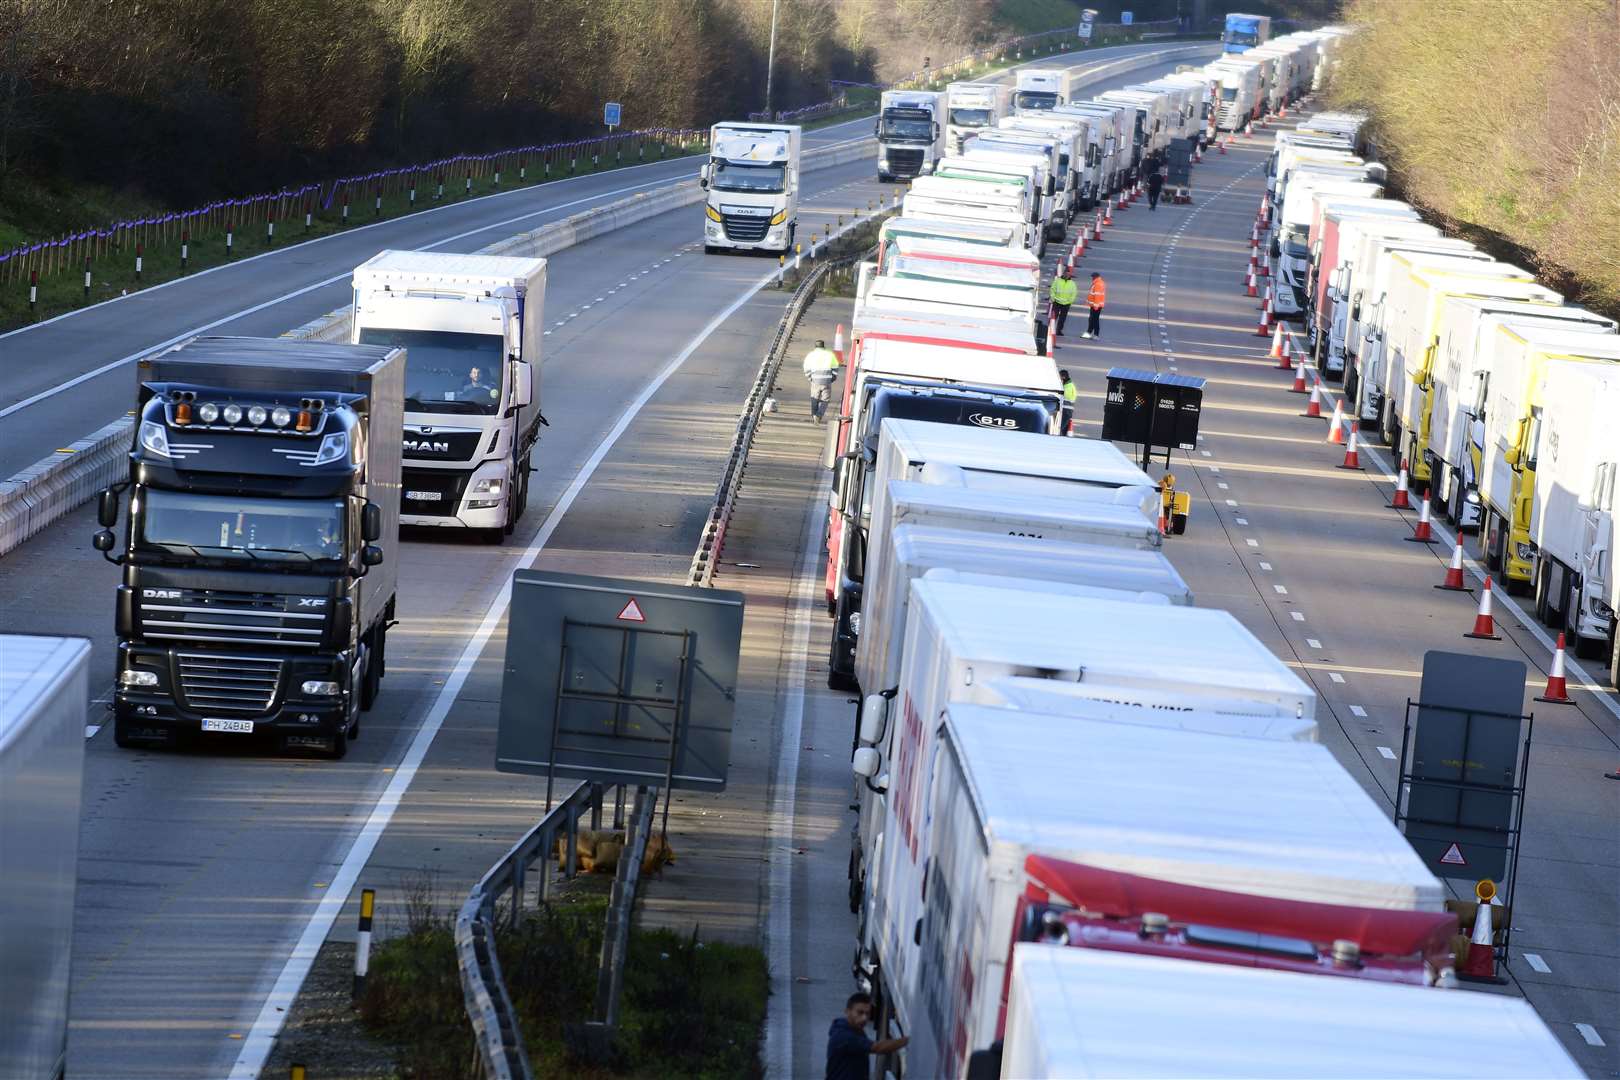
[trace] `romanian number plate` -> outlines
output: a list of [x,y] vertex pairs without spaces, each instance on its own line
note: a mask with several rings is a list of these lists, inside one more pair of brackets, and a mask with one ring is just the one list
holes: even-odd
[[431,491],[405,491],[405,499],[413,501],[440,501],[443,497],[442,493]]
[[210,732],[243,733],[252,733],[254,729],[254,722],[250,720],[222,718],[204,718],[201,723],[202,730]]

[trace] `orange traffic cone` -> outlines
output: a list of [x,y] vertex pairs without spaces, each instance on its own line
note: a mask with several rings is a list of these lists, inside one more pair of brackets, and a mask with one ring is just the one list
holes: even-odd
[[1304,418],[1322,418],[1321,403],[1321,387],[1319,379],[1312,382],[1311,394],[1304,414]]
[[833,344],[833,351],[838,359],[840,366],[844,364],[844,353],[845,347],[844,328],[843,324],[837,324]]
[[1228,152],[1227,147],[1231,140],[1231,136],[1229,134],[1226,140],[1218,143],[1218,149],[1220,154],[1224,155]]
[[1112,217],[1112,212],[1114,208],[1114,200],[1112,196],[1106,204],[1102,220],[1103,226],[1112,226],[1113,222]]
[[1246,293],[1247,297],[1253,298],[1258,297],[1256,273],[1255,269],[1251,264],[1247,277],[1247,282]]
[[1291,393],[1307,393],[1305,374],[1305,368],[1302,356],[1295,361],[1294,383],[1290,390]]
[[1102,212],[1098,212],[1095,217],[1093,226],[1091,239],[1095,242],[1100,242],[1103,240],[1102,229],[1104,222],[1104,216]]
[[1054,357],[1057,350],[1057,335],[1054,322],[1048,321],[1047,349],[1047,357]]
[[1565,653],[1566,639],[1564,633],[1559,633],[1553,659],[1552,669],[1549,674],[1545,693],[1534,700],[1550,703],[1574,704],[1573,699],[1568,696],[1565,669]]
[[1477,906],[1477,912],[1468,950],[1458,967],[1457,974],[1462,977],[1480,980],[1494,980],[1496,965],[1493,937],[1490,894],[1481,896]]
[[1085,250],[1085,244],[1086,236],[1084,228],[1082,228],[1076,240],[1074,247],[1074,255],[1077,257],[1083,257]]
[[1443,583],[1433,588],[1449,591],[1470,591],[1465,583],[1463,562],[1464,556],[1463,543],[1459,535],[1455,543],[1453,553]]
[[1358,433],[1353,423],[1350,429],[1344,460],[1338,468],[1359,470],[1362,468],[1359,462],[1358,443]]
[[1492,580],[1487,576],[1485,580],[1473,630],[1464,636],[1469,638],[1489,640],[1500,640],[1500,636],[1495,633],[1492,611]]
[[1334,405],[1334,409],[1330,424],[1330,429],[1326,441],[1331,444],[1342,444],[1344,440],[1343,431],[1344,421],[1341,402],[1336,399]]
[[1262,306],[1256,332],[1256,336],[1266,337],[1270,335],[1272,331],[1272,323],[1270,315],[1269,307]]
[[1284,349],[1283,328],[1279,323],[1275,328],[1269,357],[1276,358],[1284,357]]
[[1426,494],[1421,504],[1419,521],[1415,524],[1414,533],[1406,539],[1410,542],[1432,544],[1437,542],[1433,536],[1431,520],[1431,508],[1430,499]]
[[1397,484],[1391,502],[1387,505],[1392,508],[1403,509],[1410,509],[1411,505],[1409,496],[1407,460],[1403,458],[1400,462],[1397,478]]

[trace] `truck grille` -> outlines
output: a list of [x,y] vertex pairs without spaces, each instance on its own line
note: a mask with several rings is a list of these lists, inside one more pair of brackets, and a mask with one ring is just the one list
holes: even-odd
[[763,240],[769,229],[770,218],[766,216],[747,216],[728,214],[722,214],[724,231],[728,239],[735,242],[754,243]]
[[[138,602],[143,636],[149,639],[263,645],[315,649],[320,645],[327,613],[326,598],[202,589],[198,590],[176,590],[179,595],[156,600],[144,597]],[[306,610],[296,610],[301,601],[312,605]]]
[[889,171],[892,176],[901,177],[916,177],[921,171],[925,153],[919,149],[903,149],[889,148],[886,153],[889,164]]
[[1239,113],[1235,105],[1229,104],[1224,104],[1220,107],[1218,125],[1224,129],[1233,130],[1238,125]]
[[178,653],[177,657],[179,681],[187,703],[196,712],[226,711],[249,713],[267,713],[275,698],[282,667],[281,660],[244,657],[219,653]]
[[403,488],[400,511],[403,516],[422,517],[454,517],[460,508],[463,493],[471,473],[455,470],[435,470],[406,468],[403,473]]

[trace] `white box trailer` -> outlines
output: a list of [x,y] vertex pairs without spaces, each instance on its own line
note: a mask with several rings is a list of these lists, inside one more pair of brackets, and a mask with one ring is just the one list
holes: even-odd
[[872,519],[856,644],[855,672],[858,685],[869,695],[897,686],[912,581],[937,568],[1031,578],[1038,589],[1044,583],[1061,583],[1163,594],[1178,603],[1191,604],[1191,593],[1158,549],[1152,534],[1157,524],[1144,512],[1143,501],[1152,502],[1152,489],[1086,489],[1060,481],[1049,481],[1037,489],[1010,493],[915,481],[890,482],[884,520]]
[[880,269],[889,253],[893,251],[897,242],[905,238],[933,242],[947,242],[972,246],[983,250],[987,257],[999,258],[1001,252],[1026,253],[1025,239],[1028,227],[1025,223],[979,222],[917,216],[906,216],[902,214],[885,220],[879,231],[878,248],[878,261]]
[[1019,133],[1049,135],[1060,139],[1059,187],[1068,192],[1068,215],[1071,220],[1076,212],[1090,208],[1095,201],[1102,159],[1102,123],[1099,117],[1055,112],[1050,113],[1026,114],[1001,120],[997,130]]
[[1219,100],[1216,113],[1216,130],[1239,132],[1256,117],[1260,94],[1261,67],[1257,62],[1233,58],[1211,62],[1206,69],[1219,82]]
[[1349,217],[1340,222],[1337,250],[1332,264],[1323,263],[1323,273],[1328,277],[1324,294],[1328,312],[1329,355],[1337,354],[1338,371],[1346,372],[1356,352],[1358,321],[1352,314],[1362,304],[1361,285],[1358,279],[1362,266],[1364,240],[1373,236],[1396,238],[1441,240],[1442,236],[1438,227],[1419,221],[1386,221],[1382,219]]
[[1123,173],[1128,166],[1130,149],[1129,118],[1126,109],[1116,103],[1093,101],[1072,102],[1052,112],[1054,117],[1075,116],[1087,119],[1101,126],[1094,134],[1095,152],[1100,155],[1096,168],[1098,176],[1094,197],[1098,201],[1121,188]]
[[44,1080],[64,1076],[69,1018],[69,997],[87,720],[89,714],[88,671],[90,642],[77,638],[0,635],[0,958],[4,971],[0,987],[0,1076]]
[[947,139],[946,154],[961,154],[967,139],[981,130],[995,127],[1001,118],[1011,114],[1012,87],[1004,83],[986,82],[955,82],[947,86]]
[[902,200],[902,213],[907,216],[953,219],[980,224],[1015,226],[1019,229],[1021,245],[1039,254],[1044,254],[1044,236],[1040,225],[1031,223],[1031,201],[1027,193],[1015,196],[989,189],[989,185],[983,185],[980,190],[965,193],[952,189],[914,190],[920,181],[953,183],[938,176],[918,178]]
[[987,259],[974,246],[951,243],[933,244],[907,240],[900,243],[879,273],[886,277],[943,284],[964,284],[1020,292],[1039,288],[1041,262],[1027,250]]
[[1126,953],[1020,944],[1015,951],[1000,1076],[1022,1080],[1065,1080],[1076,1077],[1290,1080],[1304,1075],[1382,1080],[1500,1077],[1575,1078],[1586,1076],[1526,1000],[1497,994],[1436,992],[1419,987],[1216,964],[1200,964]]
[[987,150],[1037,151],[1049,156],[1052,173],[1051,197],[1052,203],[1050,228],[1055,230],[1048,239],[1060,239],[1078,204],[1078,186],[1072,175],[1071,154],[1085,137],[1085,132],[1070,124],[1026,124],[1021,116],[1004,121],[995,131],[981,133],[970,142],[967,156],[971,160],[980,156]]
[[1442,304],[1438,350],[1433,375],[1433,402],[1430,408],[1429,468],[1439,510],[1447,519],[1465,529],[1477,528],[1480,518],[1479,476],[1483,458],[1486,370],[1484,349],[1499,324],[1520,322],[1562,330],[1608,334],[1616,332],[1615,321],[1578,307],[1465,296],[1447,296]]
[[1200,107],[1202,96],[1198,86],[1166,77],[1141,84],[1132,84],[1129,89],[1162,96],[1166,99],[1165,128],[1167,143],[1179,139],[1195,137],[1201,128]]
[[968,140],[963,156],[964,168],[971,169],[983,165],[994,163],[1020,168],[1031,167],[1035,174],[1034,200],[1036,216],[1030,220],[1043,231],[1042,239],[1048,239],[1053,222],[1058,218],[1058,201],[1056,197],[1056,184],[1058,153],[1056,144],[1031,145],[1023,140],[1006,138],[1000,129],[980,133]]
[[[913,1036],[905,1061],[907,1075],[958,1076],[967,1051],[988,1047],[997,1035],[1001,988],[1016,932],[1014,915],[1028,881],[1024,860],[1035,854],[1179,884],[1254,896],[1386,910],[1443,912],[1447,893],[1388,817],[1324,745],[1293,740],[1253,738],[952,703],[930,712],[906,711],[890,786],[870,919],[873,964],[898,1026]],[[1076,600],[1074,608],[1131,611],[1135,605]],[[1186,616],[1201,609],[1143,607],[1133,614]]]
[[1356,198],[1375,200],[1383,193],[1380,185],[1347,178],[1347,174],[1309,170],[1295,172],[1277,216],[1276,231],[1265,258],[1272,280],[1272,302],[1274,314],[1283,318],[1303,317],[1307,309],[1311,250],[1309,236],[1317,200],[1332,198]]
[[[1331,294],[1340,268],[1346,257],[1343,226],[1348,222],[1373,220],[1419,222],[1417,211],[1402,201],[1383,199],[1340,198],[1325,195],[1316,200],[1310,242],[1307,326],[1308,340],[1314,351],[1318,337],[1329,335],[1334,313]],[[1342,351],[1336,357],[1330,349],[1321,351],[1323,371],[1331,378],[1343,375]]]
[[889,309],[939,313],[943,317],[957,314],[984,315],[998,318],[1017,317],[1024,320],[1031,336],[1035,336],[1037,307],[1044,309],[1037,287],[1028,285],[1010,288],[877,274],[872,264],[865,265],[855,309],[857,314],[870,303]]
[[1503,585],[1511,591],[1525,592],[1544,583],[1538,573],[1531,520],[1537,494],[1537,452],[1548,428],[1555,433],[1562,418],[1545,412],[1536,397],[1546,363],[1565,360],[1611,365],[1620,359],[1620,335],[1584,333],[1515,323],[1498,325],[1486,348],[1489,364],[1481,495],[1483,505],[1482,546],[1488,568],[1501,571]]
[[1570,647],[1580,656],[1606,655],[1615,615],[1609,601],[1615,590],[1615,498],[1620,457],[1617,420],[1620,416],[1620,363],[1597,364],[1577,361],[1552,361],[1544,365],[1534,397],[1543,418],[1530,451],[1535,472],[1535,496],[1532,502],[1530,532],[1537,549],[1537,616],[1568,631]]
[[988,680],[975,700],[991,707],[1045,714],[1072,715],[1090,719],[1226,735],[1311,742],[1319,741],[1319,726],[1313,719],[1229,711],[1219,696],[1206,699],[1179,691],[1168,692],[1161,701],[1117,700],[1103,683],[1070,683],[1029,676],[1008,676]]

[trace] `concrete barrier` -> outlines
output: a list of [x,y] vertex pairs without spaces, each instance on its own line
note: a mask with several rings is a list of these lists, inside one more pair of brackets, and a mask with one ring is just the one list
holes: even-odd
[[[134,419],[127,416],[48,456],[0,484],[0,557],[7,553],[105,488],[125,478]],[[702,201],[705,195],[695,180],[686,180],[612,202],[502,240],[481,249],[478,254],[544,257],[635,223]],[[811,172],[876,155],[876,139],[865,138],[807,151],[800,171]],[[310,340],[345,341],[350,335],[352,305],[287,331],[283,336]]]

